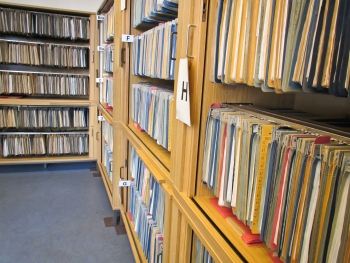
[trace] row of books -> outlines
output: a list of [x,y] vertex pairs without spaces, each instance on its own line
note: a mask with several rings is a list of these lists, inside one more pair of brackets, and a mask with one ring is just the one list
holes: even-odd
[[104,71],[111,73],[113,73],[113,69],[114,53],[114,44],[109,44],[105,45],[103,60],[104,62]]
[[162,24],[134,37],[132,63],[132,73],[135,75],[153,77],[151,78],[174,79],[175,69],[176,47],[177,33],[177,19]]
[[104,149],[103,159],[103,163],[106,168],[106,170],[111,182],[113,182],[113,143],[114,131],[113,126],[106,121],[102,122],[102,132],[104,143],[103,145]]
[[133,27],[148,28],[152,27],[161,22],[171,21],[177,17],[178,9],[178,0],[134,0],[134,6]]
[[80,46],[66,45],[43,43],[27,42],[9,41],[0,39],[0,64],[16,64],[36,66],[61,67],[66,68],[88,68],[89,47]]
[[173,90],[165,87],[159,87],[146,84],[141,83],[132,85],[132,119],[146,132],[157,141],[157,143],[169,151],[171,151],[171,141],[172,117],[174,99]]
[[102,85],[102,89],[100,89],[100,102],[104,105],[106,109],[112,109],[113,107],[113,88],[113,77],[104,77],[104,81]]
[[199,239],[199,238],[196,237],[196,250],[195,259],[195,263],[215,263],[215,262],[207,250],[204,246]]
[[50,107],[22,107],[20,106],[16,107],[10,106],[12,107],[0,107],[0,129],[8,128],[23,129],[58,129],[87,128],[88,126],[88,108]]
[[131,173],[133,180],[130,193],[130,212],[131,218],[134,223],[134,229],[139,238],[142,249],[148,261],[153,263],[162,262],[161,254],[163,241],[164,227],[165,197],[165,193],[148,169],[139,157],[133,147],[131,147],[131,162],[130,160]]
[[107,13],[103,14],[104,15],[103,26],[103,40],[106,42],[108,42],[114,39],[114,4]]
[[12,34],[27,35],[37,37],[62,38],[68,38],[74,40],[88,40],[90,37],[90,23],[89,18],[49,13],[45,13],[33,11],[0,7],[0,33]]
[[350,4],[347,0],[332,1],[320,0],[307,1],[303,0],[297,1],[277,1],[273,0],[265,1],[251,1],[217,0],[215,34],[212,41],[214,62],[212,65],[210,77],[213,82],[230,84],[234,85],[245,84],[259,88],[266,92],[284,93],[289,92],[324,92],[339,96],[348,96],[349,80],[349,51],[350,41],[346,33],[350,29],[348,20]]
[[350,203],[350,175],[347,168],[350,162],[349,152],[350,146],[346,144],[337,144],[331,140],[330,136],[324,136],[308,133],[299,129],[294,129],[292,125],[284,125],[284,121],[270,122],[268,116],[231,108],[213,108],[209,110],[207,121],[202,179],[218,198],[218,205],[232,207],[232,212],[245,224],[250,227],[252,234],[257,234],[267,247],[276,252],[283,262],[344,262],[345,251],[349,248],[350,240],[348,233],[350,218],[346,208]]
[[89,75],[77,75],[55,74],[39,73],[17,72],[0,71],[0,95],[27,95],[34,96],[38,95],[61,96],[89,96]]
[[89,149],[88,140],[88,134],[13,134],[1,135],[0,133],[0,157],[40,156],[49,155],[80,155],[87,154]]

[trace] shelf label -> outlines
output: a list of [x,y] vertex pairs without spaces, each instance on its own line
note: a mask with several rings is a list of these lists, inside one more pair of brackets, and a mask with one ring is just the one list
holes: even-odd
[[126,187],[131,186],[131,181],[129,180],[120,180],[119,183],[119,187]]
[[190,109],[190,93],[188,69],[188,62],[187,58],[183,58],[185,59],[180,59],[179,69],[178,80],[176,99],[176,118],[184,123],[189,126],[191,126]]
[[98,116],[98,121],[105,121],[105,120],[104,116]]
[[126,8],[126,0],[121,0],[121,10],[125,10]]
[[97,15],[97,19],[98,21],[102,21],[106,18],[102,15]]
[[103,78],[96,78],[96,83],[103,83],[104,82]]
[[122,42],[133,42],[134,40],[134,35],[132,35],[122,34]]
[[105,47],[103,46],[97,46],[97,50],[101,52],[103,52],[105,49]]

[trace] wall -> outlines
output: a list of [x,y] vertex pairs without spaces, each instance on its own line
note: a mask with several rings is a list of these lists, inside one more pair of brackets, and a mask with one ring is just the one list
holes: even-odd
[[100,6],[103,1],[104,0],[3,0],[5,1],[0,1],[0,4],[3,3],[14,5],[21,5],[33,7],[42,7],[51,9],[59,9],[72,11],[76,11],[90,13],[95,13]]

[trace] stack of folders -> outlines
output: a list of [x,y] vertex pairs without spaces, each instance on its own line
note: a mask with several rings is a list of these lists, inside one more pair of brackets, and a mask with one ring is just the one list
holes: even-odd
[[135,0],[134,3],[133,27],[148,28],[152,27],[160,22],[170,21],[177,18],[178,8],[178,0]]
[[133,49],[132,72],[135,75],[153,77],[151,78],[170,79],[174,79],[175,69],[176,45],[177,33],[177,18],[175,20],[160,24],[160,25],[145,32],[140,35],[135,36],[133,44]]
[[350,11],[350,2],[346,0],[314,0],[280,1],[272,0],[264,1],[260,0],[252,1],[216,0],[216,22],[212,53],[215,61],[212,65],[210,77],[212,82],[231,84],[245,84],[259,88],[266,92],[284,93],[289,92],[324,92],[339,96],[348,96],[350,67],[349,53],[350,39],[347,33],[350,29],[349,15]]
[[83,129],[88,127],[88,108],[79,108],[57,107],[20,107],[0,107],[0,130],[12,128],[29,130],[42,129],[48,130],[55,129],[62,129],[67,130],[76,128]]
[[0,33],[27,35],[38,37],[61,38],[69,38],[73,40],[88,40],[90,37],[90,23],[89,18],[57,14],[37,12],[33,11],[14,9],[0,7]]
[[198,238],[196,238],[196,250],[195,263],[215,263],[215,262],[207,250]]
[[103,21],[103,38],[105,42],[107,42],[113,40],[114,36],[114,4],[109,11],[105,14],[104,15],[105,17]]
[[1,135],[0,133],[0,157],[14,157],[27,156],[50,155],[78,155],[87,154],[89,149],[88,144],[88,134],[18,134],[13,134]]
[[105,46],[104,55],[104,71],[111,73],[113,73],[113,69],[114,53],[114,44],[109,44]]
[[55,74],[30,73],[24,72],[16,72],[0,71],[0,95],[27,95],[36,96],[40,95],[59,96],[89,96],[89,75],[77,75]]
[[204,158],[202,179],[218,198],[218,205],[232,207],[232,212],[245,224],[250,227],[252,233],[260,235],[260,239],[285,262],[349,262],[350,237],[349,233],[350,221],[349,211],[350,199],[350,145],[331,143],[329,136],[321,136],[304,132],[285,125],[268,121],[268,117],[259,115],[255,116],[244,111],[227,108],[211,108],[207,120]]
[[111,181],[112,182],[113,182],[112,178],[113,178],[112,174],[113,170],[113,138],[114,130],[112,125],[111,125],[106,121],[104,121],[102,125],[103,125],[102,134],[103,132],[104,144],[104,159],[103,161],[107,171],[107,173]]
[[104,104],[104,105],[106,109],[110,109],[113,108],[113,77],[104,77],[104,81],[102,87],[102,99],[101,103]]
[[153,86],[141,83],[132,85],[132,118],[136,123],[162,146],[169,151],[171,151],[171,143],[172,119],[174,98],[172,90],[166,88]]
[[163,245],[164,223],[165,194],[161,187],[136,153],[135,149],[131,147],[131,174],[134,180],[132,184],[130,195],[130,211],[134,224],[134,228],[139,238],[143,252],[144,252],[149,263],[153,263],[162,262],[161,254]]
[[10,41],[2,39],[0,39],[0,64],[16,64],[36,66],[62,67],[67,68],[87,68],[88,66],[89,47],[82,46],[66,45],[43,43]]

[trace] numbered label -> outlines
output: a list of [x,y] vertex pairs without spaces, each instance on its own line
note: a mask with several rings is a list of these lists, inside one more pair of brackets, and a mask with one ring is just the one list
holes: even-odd
[[105,118],[102,116],[98,116],[98,121],[105,121]]
[[102,21],[106,18],[102,15],[97,15],[97,19],[98,21]]
[[103,46],[97,46],[97,50],[101,52],[103,52],[105,49],[105,47]]
[[125,180],[127,181],[120,180],[119,183],[119,187],[127,187],[131,185],[131,181],[129,180]]
[[96,83],[103,83],[104,82],[103,78],[96,78]]
[[132,35],[130,35],[122,34],[122,42],[133,42],[134,40],[134,36]]

